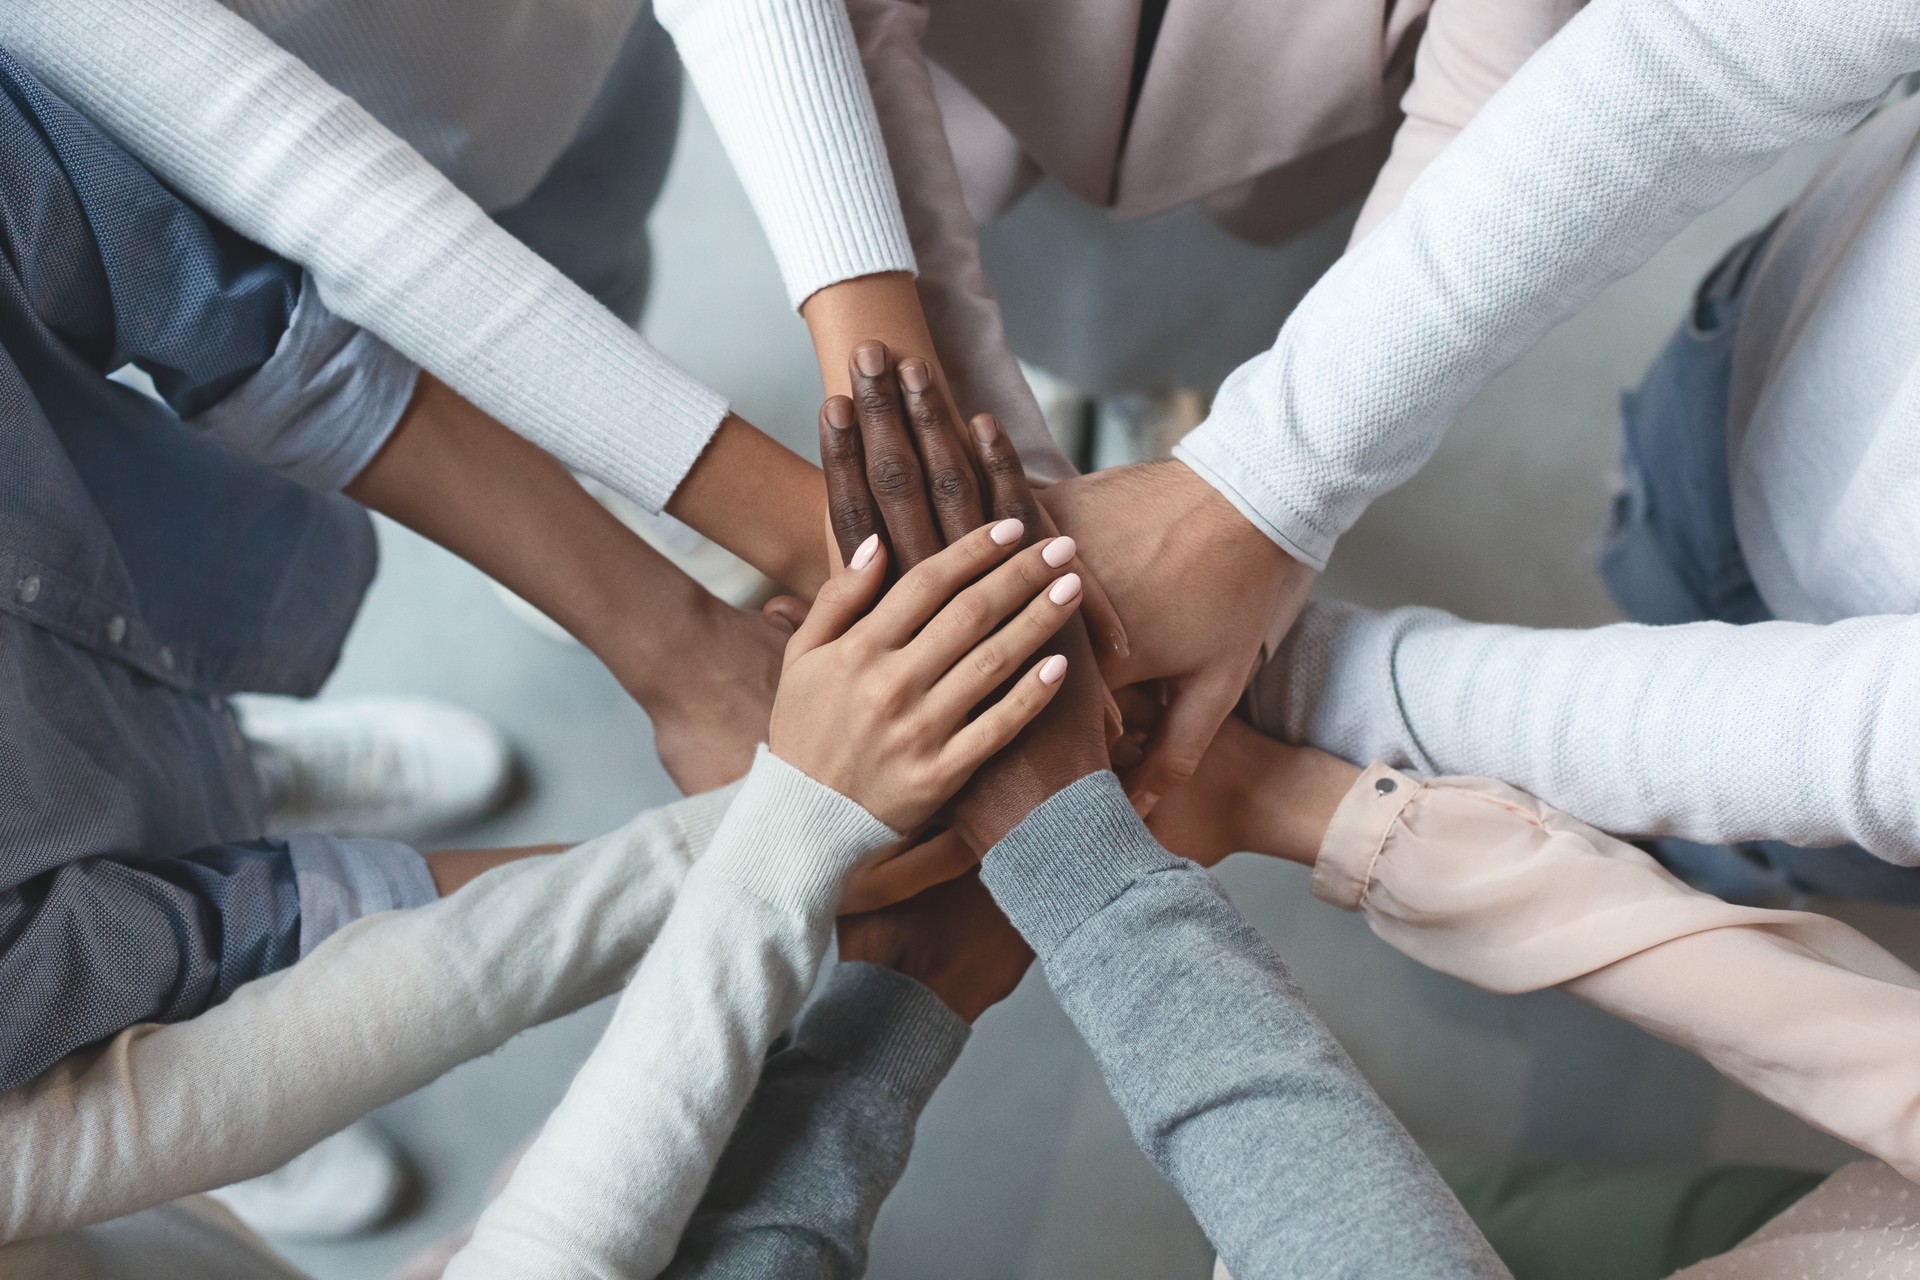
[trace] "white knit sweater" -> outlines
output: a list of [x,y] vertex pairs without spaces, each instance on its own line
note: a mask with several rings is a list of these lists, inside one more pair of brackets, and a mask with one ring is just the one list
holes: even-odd
[[1317,569],[1372,498],[1404,481],[1425,462],[1453,417],[1486,382],[1553,325],[1583,307],[1606,283],[1634,268],[1697,213],[1718,202],[1794,142],[1837,136],[1861,120],[1900,75],[1920,67],[1920,6],[1896,0],[1595,0],[1523,68],[1415,183],[1400,209],[1332,269],[1293,314],[1271,350],[1239,369],[1224,385],[1210,418],[1175,450],[1283,548]]
[[[247,236],[310,269],[329,308],[372,332],[568,464],[658,511],[693,464],[726,411],[725,399],[689,377],[490,220],[480,207],[359,104],[215,0],[10,0],[0,7],[0,43],[172,185]],[[736,163],[776,251],[794,302],[837,280],[914,266],[845,12],[834,0],[669,0],[658,7]],[[450,85],[470,101],[453,123],[474,133],[458,149],[420,120],[420,141],[452,163],[479,197],[497,205],[519,198],[558,153],[596,91],[639,0],[461,3],[436,22],[422,20],[423,4],[346,0],[289,6],[280,0],[235,0],[235,6],[334,56],[343,82],[354,69],[397,92],[410,78]],[[455,55],[488,38],[502,80],[477,84]],[[381,104],[398,124],[406,119],[392,95]],[[490,107],[509,88],[506,111]]]

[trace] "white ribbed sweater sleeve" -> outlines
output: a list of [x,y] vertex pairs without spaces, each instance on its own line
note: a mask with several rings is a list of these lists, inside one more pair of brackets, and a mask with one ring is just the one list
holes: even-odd
[[[725,399],[691,378],[491,220],[419,155],[298,60],[213,0],[12,0],[0,9],[0,42],[180,191],[244,234],[310,270],[329,309],[370,331],[561,460],[657,511],[684,478],[727,410]],[[844,12],[830,0],[671,0],[660,6],[767,228],[795,301],[835,280],[914,265]]]
[[471,1241],[446,1269],[447,1280],[539,1280],[550,1277],[651,1277],[665,1269],[758,1080],[768,1047],[798,1010],[814,980],[847,879],[861,861],[898,837],[863,809],[763,749],[706,856],[688,877],[667,923],[625,992],[607,1031],[500,1196],[480,1217]]
[[1782,622],[1651,627],[1627,624],[1564,632],[1470,623],[1429,608],[1373,613],[1345,604],[1313,603],[1251,688],[1253,718],[1262,731],[1359,761],[1375,760],[1429,774],[1476,775],[1508,782],[1597,827],[1628,837],[1670,835],[1706,843],[1775,838],[1806,848],[1852,842],[1893,863],[1920,864],[1920,616],[1878,616],[1822,625]]
[[740,177],[776,255],[790,299],[796,307],[821,287],[863,275],[916,268],[872,98],[843,0],[655,0],[655,14],[671,36]]
[[1902,0],[1595,0],[1520,70],[1415,182],[1403,205],[1329,272],[1289,318],[1272,349],[1237,370],[1223,387],[1210,417],[1175,452],[1288,552],[1317,569],[1371,499],[1405,481],[1427,460],[1449,422],[1487,380],[1558,323],[1793,143],[1838,135],[1866,116],[1897,76],[1920,67],[1920,7]]
[[657,512],[685,476],[726,412],[725,400],[684,373],[505,231],[413,150],[293,56],[213,0],[10,0],[0,8],[0,43],[179,191],[243,234],[310,270],[329,309],[374,333],[485,411],[571,465]]
[[564,1014],[617,990],[659,932],[690,865],[707,849],[737,786],[641,814],[626,826],[559,856],[529,859],[496,869],[429,907],[365,917],[337,931],[299,964],[240,988],[230,1000],[185,1023],[131,1027],[98,1049],[73,1055],[28,1086],[0,1095],[0,1244],[97,1223],[266,1172],[359,1117],[426,1084],[460,1063],[491,1051],[525,1028]]

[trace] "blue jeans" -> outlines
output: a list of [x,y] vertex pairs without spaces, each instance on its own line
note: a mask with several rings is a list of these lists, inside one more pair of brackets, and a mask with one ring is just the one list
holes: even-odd
[[[1707,620],[1741,624],[1771,620],[1739,546],[1733,522],[1726,432],[1731,366],[1747,281],[1772,231],[1771,225],[1734,247],[1702,282],[1689,317],[1653,364],[1639,389],[1622,397],[1623,481],[1599,559],[1600,572],[1616,602],[1634,620],[1659,626]],[[1668,837],[1646,843],[1650,852],[1686,882],[1730,901],[1765,905],[1810,895],[1920,905],[1920,868],[1897,867],[1851,845],[1809,850],[1776,841],[1749,841],[1717,847]]]

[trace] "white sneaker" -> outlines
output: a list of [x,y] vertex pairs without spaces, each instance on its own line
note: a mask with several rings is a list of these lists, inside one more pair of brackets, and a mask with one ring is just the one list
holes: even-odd
[[512,752],[503,736],[477,714],[426,699],[375,697],[305,700],[247,695],[233,701],[267,800],[269,832],[318,831],[333,835],[418,840],[485,816],[503,800],[512,773]]
[[360,1234],[380,1224],[393,1211],[406,1185],[408,1169],[400,1150],[371,1122],[361,1121],[312,1147],[276,1171],[208,1193],[231,1209],[248,1227],[265,1236],[336,1239]]

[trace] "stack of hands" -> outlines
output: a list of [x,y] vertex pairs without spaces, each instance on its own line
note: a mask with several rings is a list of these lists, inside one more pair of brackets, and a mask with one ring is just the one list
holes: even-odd
[[[851,367],[853,396],[828,399],[820,415],[820,437],[834,564],[813,605],[783,596],[766,606],[768,620],[791,630],[767,738],[774,753],[910,838],[860,874],[849,891],[839,929],[841,958],[885,965],[915,977],[969,1022],[1012,991],[1034,957],[981,884],[976,868],[985,853],[1047,799],[1088,774],[1122,764],[1157,837],[1206,866],[1243,847],[1310,862],[1319,842],[1313,812],[1330,813],[1354,772],[1343,764],[1330,771],[1234,719],[1213,736],[1253,670],[1275,601],[1248,611],[1244,656],[1192,676],[1192,689],[1152,674],[1122,687],[1125,716],[1104,680],[1142,670],[1074,537],[1059,534],[1008,437],[986,413],[963,424],[921,360],[894,361],[878,343],[857,349]],[[1137,468],[1112,481],[1049,494],[1072,519],[1099,519],[1112,502],[1154,501],[1155,468]],[[1273,774],[1289,765],[1314,795],[1274,797]],[[1166,654],[1208,638],[1182,635],[1175,621]],[[1173,537],[1154,551],[1177,560],[1184,550]]]

